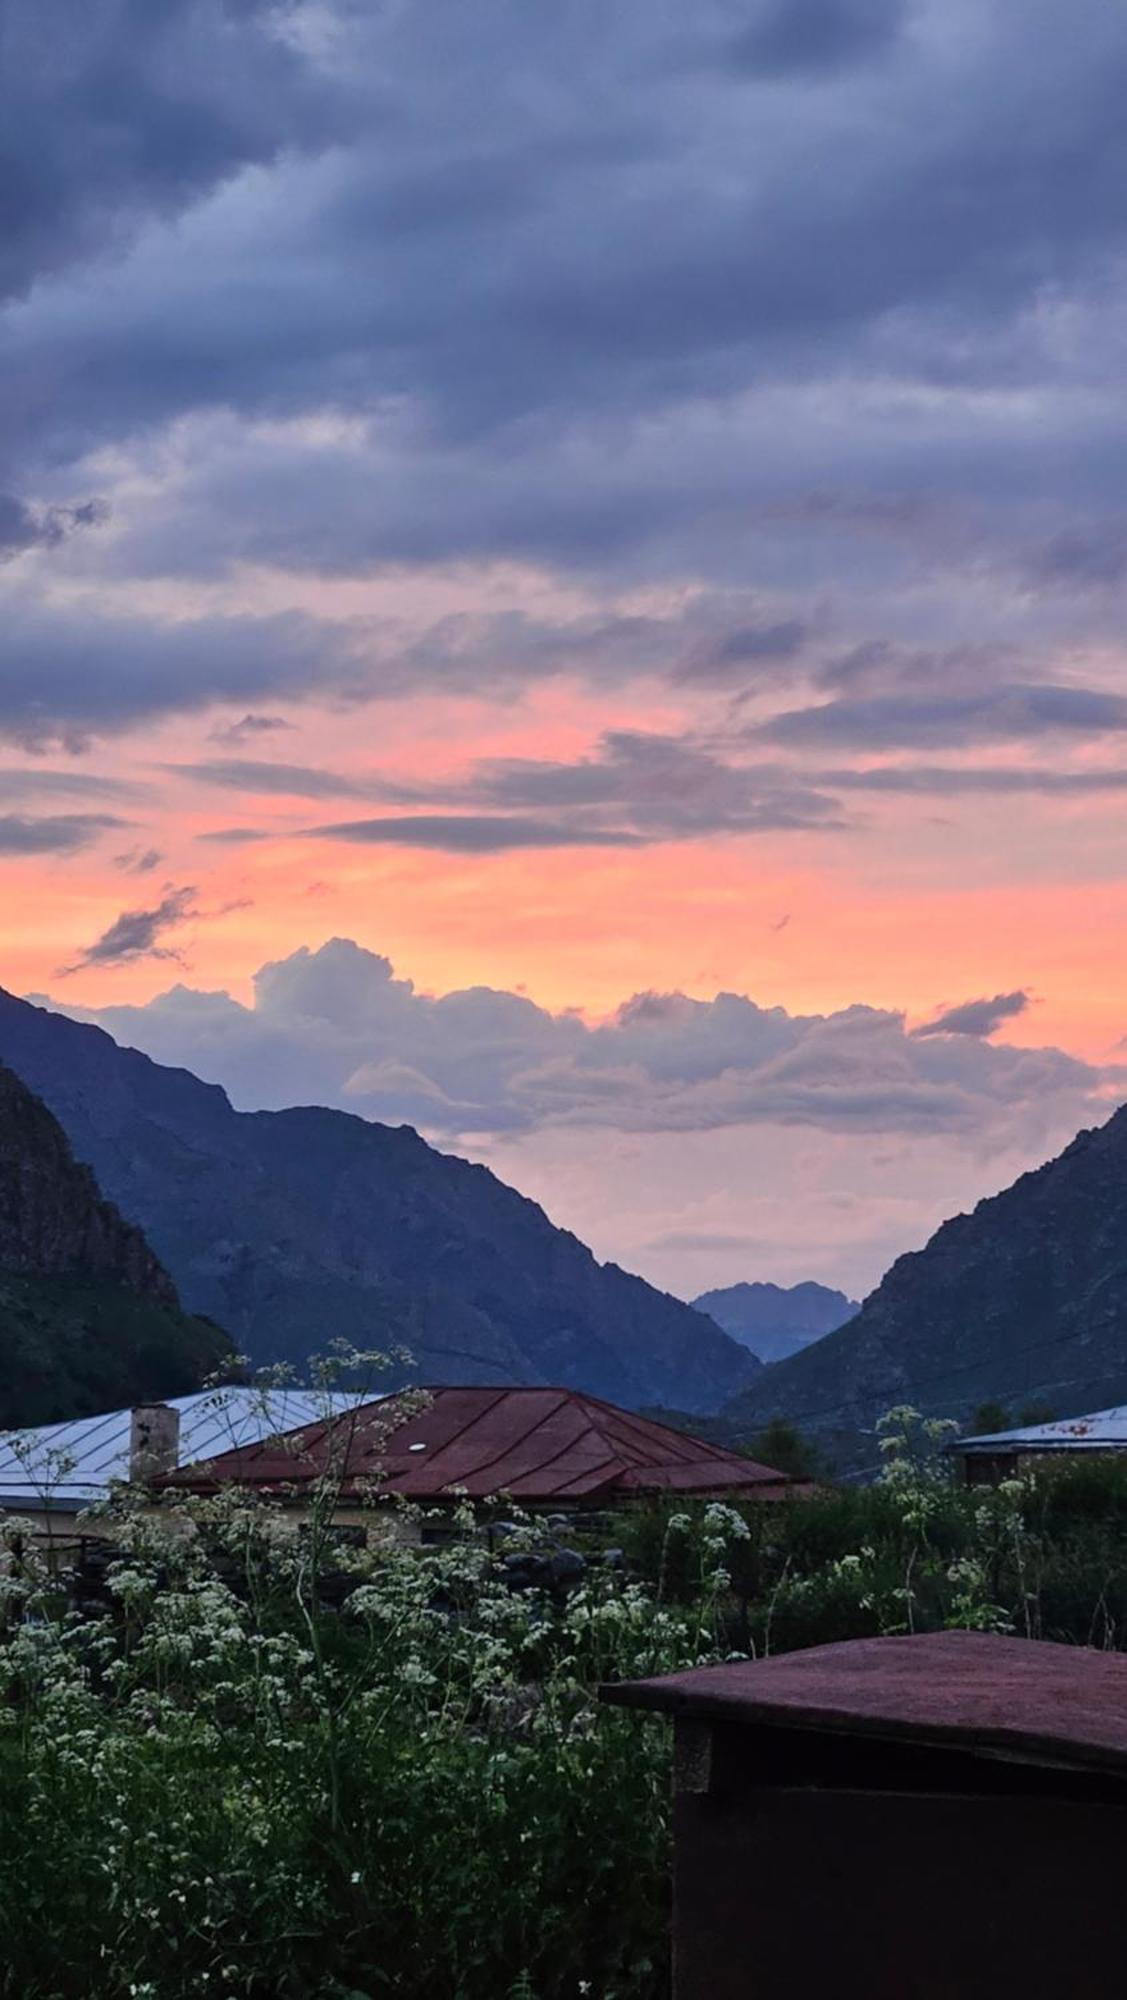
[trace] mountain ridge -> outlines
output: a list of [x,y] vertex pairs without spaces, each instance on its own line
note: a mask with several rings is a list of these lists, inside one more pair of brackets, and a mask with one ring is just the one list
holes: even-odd
[[116,1044],[104,1030],[34,1006],[0,989],[0,1055],[40,1092],[107,1193],[144,1231],[190,1307],[221,1322],[255,1362],[303,1360],[338,1336],[363,1347],[407,1347],[417,1359],[413,1374],[437,1381],[559,1381],[631,1406],[661,1402],[713,1410],[754,1374],[759,1363],[708,1319],[613,1264],[599,1265],[587,1247],[484,1167],[432,1149],[412,1128],[381,1126],[346,1112],[311,1105],[279,1111],[236,1111],[221,1088]]
[[1099,1127],[1085,1128],[1054,1158],[940,1227],[922,1248],[899,1257],[853,1319],[772,1370],[726,1405],[724,1416],[742,1435],[777,1414],[836,1444],[849,1458],[886,1408],[908,1402],[925,1413],[964,1420],[986,1399],[1049,1401],[1062,1417],[1127,1400],[1127,1106]]

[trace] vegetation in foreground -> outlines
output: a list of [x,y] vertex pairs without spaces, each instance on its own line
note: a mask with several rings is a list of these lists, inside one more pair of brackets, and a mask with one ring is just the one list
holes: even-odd
[[[1127,1630],[1127,1465],[1108,1460],[984,1492],[951,1486],[908,1414],[888,1422],[886,1475],[876,1487],[779,1505],[659,1507],[623,1520],[627,1564],[592,1563],[569,1589],[559,1580],[516,1590],[495,1545],[463,1515],[463,1538],[437,1548],[350,1548],[333,1527],[331,1485],[301,1531],[237,1494],[148,1516],[123,1510],[101,1601],[74,1609],[15,1521],[6,1522],[0,1681],[0,1993],[21,2000],[183,2000],[211,1994],[246,2000],[571,2000],[657,2000],[667,1992],[668,1741],[664,1725],[598,1706],[599,1681],[871,1633],[961,1625],[1116,1647]],[[549,1531],[519,1522],[501,1549],[538,1544]]]

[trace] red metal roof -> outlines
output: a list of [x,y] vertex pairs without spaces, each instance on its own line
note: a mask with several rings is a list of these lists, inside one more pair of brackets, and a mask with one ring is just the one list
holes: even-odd
[[741,1662],[602,1687],[601,1698],[612,1703],[707,1720],[810,1729],[890,1740],[914,1739],[927,1744],[1117,1769],[1127,1775],[1127,1657],[1119,1653],[978,1632],[948,1632],[847,1641],[751,1662]]
[[388,1397],[281,1437],[227,1452],[201,1465],[182,1468],[163,1483],[200,1491],[225,1483],[266,1489],[308,1483],[332,1469],[348,1489],[376,1481],[380,1491],[422,1501],[463,1492],[476,1500],[503,1493],[523,1502],[557,1502],[661,1492],[714,1494],[749,1488],[764,1498],[782,1498],[791,1483],[782,1473],[577,1391],[557,1388],[439,1387],[429,1391],[420,1411],[411,1396]]

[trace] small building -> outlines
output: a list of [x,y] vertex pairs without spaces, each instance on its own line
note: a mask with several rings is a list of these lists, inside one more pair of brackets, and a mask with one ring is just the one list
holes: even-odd
[[1063,2000],[1120,2000],[1124,1987],[1122,1880],[1127,1847],[1127,1657],[1099,1650],[978,1632],[948,1631],[857,1640],[603,1687],[602,1699],[674,1719],[673,2000],[737,2000],[785,1993],[790,2000]]
[[386,1397],[286,1436],[255,1441],[213,1457],[208,1464],[185,1467],[157,1483],[200,1494],[235,1485],[300,1506],[303,1492],[330,1474],[342,1512],[377,1499],[391,1498],[446,1507],[463,1498],[481,1502],[501,1495],[529,1510],[591,1510],[654,1496],[787,1498],[798,1484],[779,1471],[576,1390],[564,1388],[443,1386]]
[[952,1455],[961,1458],[966,1485],[997,1484],[1001,1479],[1017,1476],[1037,1464],[1076,1455],[1127,1451],[1127,1407],[1119,1406],[1099,1412],[998,1432],[957,1439],[948,1447]]

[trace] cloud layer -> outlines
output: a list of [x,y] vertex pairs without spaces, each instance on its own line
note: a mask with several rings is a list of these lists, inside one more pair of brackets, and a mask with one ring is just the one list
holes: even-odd
[[1125,1086],[1123,1070],[1083,1064],[1057,1049],[1006,1047],[989,1035],[1017,1012],[1017,994],[945,1010],[926,1035],[913,1034],[902,1013],[860,1005],[804,1017],[730,993],[703,1002],[678,993],[637,995],[601,1025],[539,1007],[522,994],[481,987],[430,996],[396,975],[386,958],[339,939],[262,966],[254,980],[254,1005],[180,984],[143,1005],[69,1010],[160,1059],[222,1083],[241,1108],[320,1102],[385,1122],[412,1122],[435,1142],[483,1159],[607,1255],[689,1297],[714,1281],[764,1274],[785,1282],[811,1275],[868,1289],[895,1254],[920,1243],[944,1216],[1057,1150],[1080,1124],[1101,1121]]
[[[788,706],[772,728],[778,742],[911,747],[1122,727],[1122,691],[1060,680],[1059,637],[1115,633],[1127,568],[1117,468],[1124,444],[1114,395],[1124,311],[1127,29],[1114,8],[1005,0],[704,0],[690,18],[666,0],[523,15],[504,0],[373,9],[345,0],[180,0],[156,10],[90,0],[65,48],[43,33],[33,0],[5,12],[6,65],[20,80],[2,140],[10,214],[0,286],[7,294],[0,535],[12,591],[0,725],[27,741],[72,739],[215,702],[258,705],[324,688],[369,695],[457,681],[486,687],[574,669],[578,648],[596,676],[657,668],[684,688],[733,687],[799,671],[831,633],[861,645],[909,640],[932,648],[929,689]],[[518,591],[507,615],[380,638],[318,613],[148,616],[126,582],[235,580],[247,567],[334,579],[500,560],[583,574],[608,605],[582,632],[523,630]],[[620,586],[655,577],[758,591],[758,609],[687,649],[672,606],[638,623],[608,608]],[[944,689],[952,630],[985,639],[1037,637],[1047,671],[1026,682],[1000,660],[972,695]]]
[[[1101,1066],[1122,1031],[1127,570],[1122,355],[1127,326],[1127,18],[1097,0],[624,0],[612,7],[453,0],[86,0],[60,37],[33,0],[3,7],[0,445],[0,741],[0,976],[25,989],[80,967],[82,1000],[128,997],[121,1030],[269,1102],[294,1089],[491,1149],[595,1235],[612,1209],[661,1275],[681,1244],[743,1241],[759,1266],[801,1220],[810,1246],[904,1244],[938,1199],[956,1203],[1086,1119],[1118,1083]],[[293,956],[317,907],[319,933],[377,934],[442,997],[432,999],[360,952]],[[182,952],[193,987],[152,999],[162,956]],[[1032,992],[1054,1045],[1030,1051]]]
[[[177,986],[142,1007],[110,1007],[95,1017],[117,1037],[223,1084],[242,1108],[318,1100],[385,1121],[407,1121],[450,1137],[535,1129],[560,1124],[643,1132],[702,1131],[752,1123],[800,1125],[847,1134],[948,1133],[994,1142],[1023,1128],[1034,1133],[1051,1106],[1078,1115],[1105,1100],[1115,1078],[1056,1050],[993,1045],[989,1035],[1026,1005],[1023,993],[948,1009],[921,1034],[909,1033],[903,1015],[858,1004],[826,1016],[795,1016],[732,993],[703,1002],[680,993],[635,995],[604,1025],[588,1026],[575,1014],[551,1014],[522,995],[479,987],[432,998],[397,976],[386,958],[338,938],[259,969],[252,1008],[222,994]],[[179,891],[156,910],[125,915],[91,951],[102,955],[149,948],[166,925],[183,921],[191,891]]]

